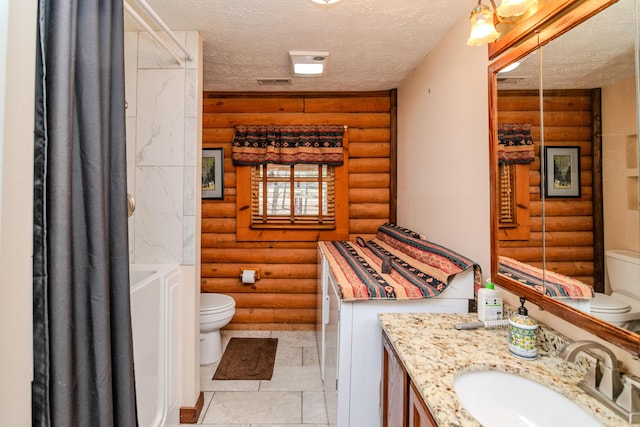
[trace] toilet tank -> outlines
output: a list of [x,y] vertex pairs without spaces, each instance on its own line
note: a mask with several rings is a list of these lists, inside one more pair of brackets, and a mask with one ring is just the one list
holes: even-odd
[[623,250],[609,250],[605,253],[607,272],[612,292],[617,292],[640,300],[640,253]]

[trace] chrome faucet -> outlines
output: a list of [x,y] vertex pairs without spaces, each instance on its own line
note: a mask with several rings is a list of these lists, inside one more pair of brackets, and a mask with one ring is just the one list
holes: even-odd
[[593,341],[576,341],[565,345],[557,356],[569,362],[575,362],[578,353],[588,350],[596,350],[604,354],[604,362],[601,369],[597,359],[585,352],[585,355],[589,361],[589,369],[584,378],[578,385],[589,394],[627,421],[632,423],[640,421],[640,398],[638,394],[640,383],[632,378],[621,374],[619,367],[619,362],[613,352],[605,346]]
[[[613,401],[617,398],[623,388],[622,380],[619,368],[619,363],[614,353],[606,347],[596,342],[590,341],[576,341],[563,347],[558,355],[561,358],[569,362],[574,362],[578,353],[589,349],[601,351],[604,355],[604,366],[601,373],[601,376],[596,373],[593,377],[597,383],[587,384],[589,387],[595,388],[607,398]],[[590,380],[592,375],[588,374]]]

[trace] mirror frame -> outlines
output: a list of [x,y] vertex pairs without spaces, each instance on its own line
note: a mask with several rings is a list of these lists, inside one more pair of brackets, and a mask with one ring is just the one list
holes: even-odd
[[[514,41],[505,47],[505,42],[499,48],[505,53],[488,66],[489,94],[489,130],[490,162],[491,277],[494,283],[521,297],[525,297],[529,301],[544,310],[629,352],[635,357],[640,356],[640,335],[612,325],[604,321],[564,304],[514,280],[498,274],[498,221],[497,217],[498,207],[496,179],[498,175],[497,138],[497,72],[512,62],[520,59],[598,13],[619,0],[571,0],[562,2],[563,7],[555,9],[552,15],[545,15],[540,25],[526,24],[509,32],[509,39]],[[490,56],[492,51],[490,46],[489,52]]]
[[535,11],[531,14],[525,14],[523,19],[514,24],[512,28],[508,28],[506,32],[501,29],[502,35],[498,40],[488,45],[489,59],[492,60],[519,42],[526,38],[533,32],[552,20],[576,2],[575,0],[549,0],[545,3],[536,7]]

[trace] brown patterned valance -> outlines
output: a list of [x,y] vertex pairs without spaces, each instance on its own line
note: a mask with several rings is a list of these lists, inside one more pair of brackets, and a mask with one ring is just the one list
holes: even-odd
[[343,164],[343,140],[345,129],[344,125],[286,125],[282,126],[272,125],[254,125],[252,126],[236,126],[232,144],[232,157],[234,165],[285,164],[322,164],[338,166]]
[[514,124],[504,123],[498,125],[498,157],[499,163],[516,164],[524,164],[534,162],[534,141],[530,130],[531,124]]

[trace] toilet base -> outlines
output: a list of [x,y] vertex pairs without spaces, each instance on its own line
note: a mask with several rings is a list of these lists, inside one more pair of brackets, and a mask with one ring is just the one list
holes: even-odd
[[220,360],[222,353],[222,348],[220,330],[216,330],[204,334],[200,333],[200,365],[207,365],[218,362]]

